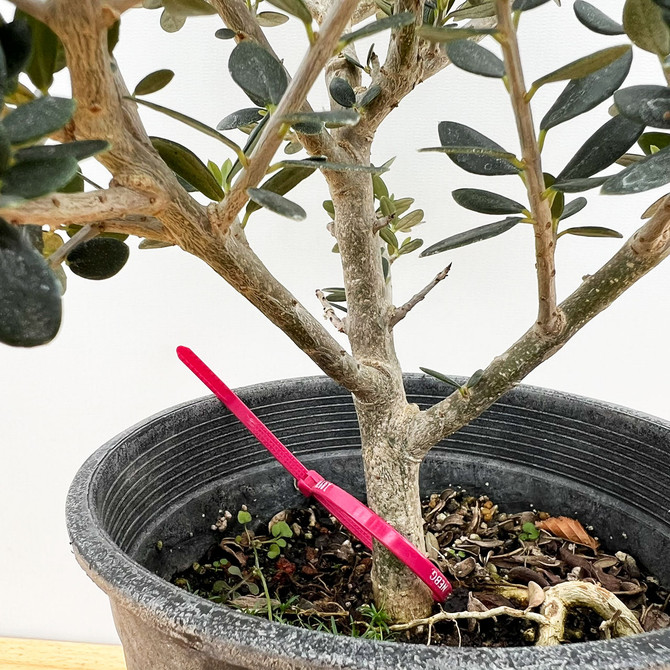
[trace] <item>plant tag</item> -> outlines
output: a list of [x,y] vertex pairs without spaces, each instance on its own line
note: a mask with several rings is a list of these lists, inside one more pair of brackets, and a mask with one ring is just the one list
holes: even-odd
[[312,470],[308,470],[279,440],[242,401],[233,391],[229,389],[199,357],[187,347],[179,346],[177,350],[178,357],[216,396],[270,452],[296,480],[300,491],[306,496],[314,497],[367,547],[372,548],[373,539],[377,540],[403,562],[430,588],[435,600],[442,603],[453,591],[450,582],[434,564],[402,535],[369,508],[345,491]]

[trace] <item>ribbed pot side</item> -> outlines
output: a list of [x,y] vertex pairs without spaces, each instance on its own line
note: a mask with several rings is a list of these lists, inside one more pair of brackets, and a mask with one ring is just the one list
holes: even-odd
[[[468,649],[426,647],[347,638],[276,624],[213,604],[179,589],[165,580],[200,557],[217,537],[210,527],[222,509],[236,510],[245,503],[256,518],[265,518],[302,500],[291,479],[256,440],[211,396],[166,410],[119,435],[95,452],[78,471],[67,498],[67,526],[77,559],[94,581],[109,595],[129,670],[347,669],[354,670],[528,670],[532,669],[637,670],[670,668],[670,629],[621,639],[548,648]],[[670,423],[585,398],[529,387],[518,387],[467,427],[435,447],[422,467],[422,491],[427,494],[458,484],[475,494],[486,493],[510,512],[530,507],[581,518],[607,547],[632,553],[668,587],[670,583]],[[351,396],[327,378],[315,377],[274,382],[242,389],[238,394],[303,462],[357,496],[364,496],[359,434]],[[409,399],[424,409],[444,396],[446,386],[420,375],[405,376]]]

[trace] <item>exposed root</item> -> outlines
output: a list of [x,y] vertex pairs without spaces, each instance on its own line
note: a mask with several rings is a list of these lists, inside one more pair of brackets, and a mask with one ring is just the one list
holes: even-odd
[[391,631],[397,631],[408,630],[420,626],[430,626],[442,621],[473,620],[482,620],[504,615],[516,618],[526,619],[542,625],[548,625],[548,619],[543,615],[538,613],[515,609],[510,607],[503,606],[484,611],[472,611],[450,612],[442,611],[430,617],[414,620],[410,622],[402,624],[396,624],[389,627]]
[[[545,589],[543,602],[540,613],[503,606],[484,611],[439,612],[433,616],[390,626],[390,630],[395,631],[409,630],[421,626],[432,626],[440,621],[481,620],[502,616],[525,619],[536,623],[538,627],[537,646],[548,646],[561,644],[565,630],[565,621],[570,608],[578,607],[591,609],[604,619],[600,627],[605,637],[623,637],[642,633],[643,629],[633,612],[614,594],[600,586],[589,582],[579,581],[568,581]],[[494,590],[499,594],[518,603],[525,608],[528,604],[528,589],[515,586],[499,586]]]
[[563,640],[565,620],[569,607],[584,607],[593,610],[604,619],[602,628],[607,636],[618,637],[630,636],[643,632],[642,626],[627,606],[611,592],[595,584],[581,581],[574,581],[561,583],[547,589],[541,612],[548,620],[547,625],[540,625],[536,644],[540,646],[559,645]]

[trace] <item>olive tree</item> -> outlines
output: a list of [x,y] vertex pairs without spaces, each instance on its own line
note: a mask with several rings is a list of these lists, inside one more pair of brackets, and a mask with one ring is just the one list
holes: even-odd
[[[328,375],[352,393],[358,416],[369,505],[420,549],[425,549],[419,490],[419,467],[432,447],[471,421],[558,350],[585,325],[670,253],[670,197],[661,197],[643,213],[643,224],[611,258],[558,303],[555,279],[555,249],[561,236],[622,237],[609,226],[570,227],[563,222],[588,204],[579,193],[592,189],[619,195],[642,192],[670,182],[670,92],[670,1],[626,0],[622,24],[583,0],[574,3],[575,17],[591,31],[614,36],[614,45],[563,65],[533,82],[525,80],[516,33],[524,13],[549,3],[545,0],[400,0],[266,0],[144,0],[143,8],[161,10],[161,27],[172,33],[196,15],[218,14],[232,78],[255,106],[231,111],[216,129],[145,98],[168,84],[173,73],[164,69],[147,76],[131,94],[112,55],[122,14],[141,4],[136,0],[13,0],[18,12],[13,22],[0,26],[0,81],[6,101],[0,129],[0,340],[14,346],[34,346],[51,340],[59,329],[65,269],[92,280],[112,276],[127,262],[126,235],[141,237],[140,247],[177,246],[202,260],[277,326]],[[505,147],[470,127],[445,119],[436,127],[440,146],[419,148],[442,153],[466,172],[487,176],[508,175],[522,179],[527,196],[522,203],[496,192],[463,186],[452,193],[457,205],[501,219],[443,239],[422,250],[422,256],[439,253],[499,235],[522,224],[534,235],[538,317],[515,342],[462,385],[432,370],[426,371],[445,381],[446,399],[423,411],[407,401],[394,344],[394,328],[449,273],[449,265],[404,305],[393,305],[391,287],[393,262],[423,246],[414,233],[424,214],[408,199],[390,195],[382,176],[392,165],[372,165],[371,152],[378,127],[416,86],[450,66],[499,80],[508,92],[519,136]],[[341,261],[343,286],[317,291],[330,325],[314,317],[270,272],[246,240],[245,225],[259,207],[296,220],[307,216],[302,207],[285,196],[299,183],[320,173],[331,194],[324,206],[332,219],[328,227]],[[384,549],[376,545],[373,566],[375,597],[397,622],[423,617],[432,609],[429,589]],[[544,171],[541,150],[551,129],[613,98],[609,120],[597,128],[557,176]],[[146,107],[185,122],[227,146],[231,156],[222,166],[203,163],[191,150],[169,139],[148,136],[140,115]],[[304,23],[306,54],[295,72],[288,72],[268,40],[264,30],[289,19]],[[636,46],[659,56],[658,83],[622,89]],[[114,177],[107,188],[85,183],[77,161],[94,154]],[[533,118],[533,96],[540,86],[568,82],[538,125]],[[315,112],[305,99],[318,78],[324,77],[332,107]],[[71,80],[72,100],[48,94],[54,73],[65,66]],[[356,53],[357,40],[376,33],[388,43],[381,52]],[[347,335],[351,350],[346,352],[329,330],[330,326]],[[249,135],[243,147],[230,138],[240,129]],[[190,194],[197,191],[210,202],[205,206]]]

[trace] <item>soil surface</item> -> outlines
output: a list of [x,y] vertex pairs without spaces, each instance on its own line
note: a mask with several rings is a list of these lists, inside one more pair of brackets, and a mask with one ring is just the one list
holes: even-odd
[[[215,522],[222,538],[197,563],[172,578],[173,584],[210,600],[283,623],[345,635],[437,645],[502,647],[534,645],[537,633],[536,624],[526,619],[501,616],[486,620],[444,621],[408,631],[391,631],[388,616],[373,605],[370,575],[371,553],[317,503],[279,512],[268,524],[252,517],[251,510],[228,511]],[[483,611],[502,606],[525,609],[509,598],[511,584],[527,588],[532,581],[541,588],[527,589],[537,603],[532,611],[540,611],[542,589],[570,580],[589,580],[613,593],[636,614],[645,632],[670,626],[670,616],[667,612],[670,594],[629,555],[622,552],[607,553],[578,521],[534,511],[506,515],[486,496],[474,497],[461,490],[449,489],[431,496],[423,505],[429,556],[450,579],[454,588],[452,596],[434,611]],[[591,610],[572,610],[566,624],[565,643],[601,639],[609,634],[600,617]]]

